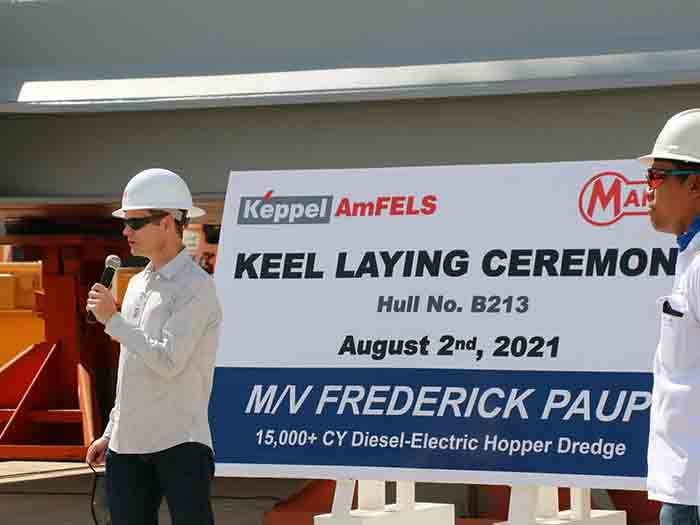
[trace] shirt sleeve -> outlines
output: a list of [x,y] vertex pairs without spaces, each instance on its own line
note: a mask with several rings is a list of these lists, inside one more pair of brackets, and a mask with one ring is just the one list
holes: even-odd
[[118,400],[115,403],[115,405],[110,412],[109,421],[104,431],[102,436],[110,440],[113,431],[114,425],[119,413]]
[[148,367],[156,373],[166,378],[172,378],[181,373],[204,333],[215,326],[221,320],[213,284],[207,283],[193,294],[190,298],[176,307],[170,318],[166,320],[158,337],[150,337],[140,328],[130,323],[119,313],[114,314],[105,327],[105,332],[125,346],[129,352],[138,355]]

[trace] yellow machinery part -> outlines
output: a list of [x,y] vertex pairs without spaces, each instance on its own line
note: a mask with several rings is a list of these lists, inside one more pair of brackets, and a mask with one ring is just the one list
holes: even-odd
[[34,291],[41,289],[42,275],[42,267],[41,262],[0,262],[0,332],[2,336],[0,343],[0,367],[1,367],[31,345],[39,343],[45,340],[45,324],[39,313],[34,310],[35,302]]
[[129,282],[132,277],[143,270],[143,268],[137,267],[122,267],[117,270],[112,286],[113,294],[118,305],[121,305]]

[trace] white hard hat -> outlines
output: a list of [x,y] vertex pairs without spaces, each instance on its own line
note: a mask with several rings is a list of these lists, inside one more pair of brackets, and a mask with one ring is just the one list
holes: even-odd
[[654,159],[666,159],[687,162],[700,163],[700,108],[695,108],[678,113],[669,119],[658,136],[651,153],[637,159],[648,165],[652,164]]
[[189,188],[183,179],[173,172],[162,168],[152,168],[140,172],[129,181],[124,190],[122,198],[122,207],[112,213],[113,217],[124,218],[126,211],[133,210],[153,209],[166,210],[187,210],[187,218],[199,217],[205,214],[204,210],[194,206]]

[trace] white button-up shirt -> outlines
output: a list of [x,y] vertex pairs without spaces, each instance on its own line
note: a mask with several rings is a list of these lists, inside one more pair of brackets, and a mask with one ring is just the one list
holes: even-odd
[[121,343],[115,404],[103,436],[110,437],[109,448],[118,453],[147,453],[156,452],[185,442],[197,442],[213,447],[208,418],[208,405],[212,388],[215,358],[222,315],[213,280],[183,249],[176,257],[156,272],[151,264],[130,280],[123,302],[121,313],[115,313],[105,326],[105,332]]
[[667,301],[671,310],[661,313],[661,326],[659,342],[654,360],[654,380],[650,418],[647,485],[649,499],[670,503],[689,505],[698,505],[698,486],[700,481],[700,346],[700,232],[678,256],[672,294],[659,300],[660,307]]

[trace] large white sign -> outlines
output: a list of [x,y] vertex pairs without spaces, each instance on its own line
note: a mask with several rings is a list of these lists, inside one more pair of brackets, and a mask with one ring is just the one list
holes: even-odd
[[215,277],[225,313],[211,411],[219,473],[226,475],[511,483],[641,488],[645,474],[652,357],[659,331],[655,299],[669,288],[677,252],[672,238],[654,233],[646,216],[643,167],[631,160],[568,163],[231,173]]

